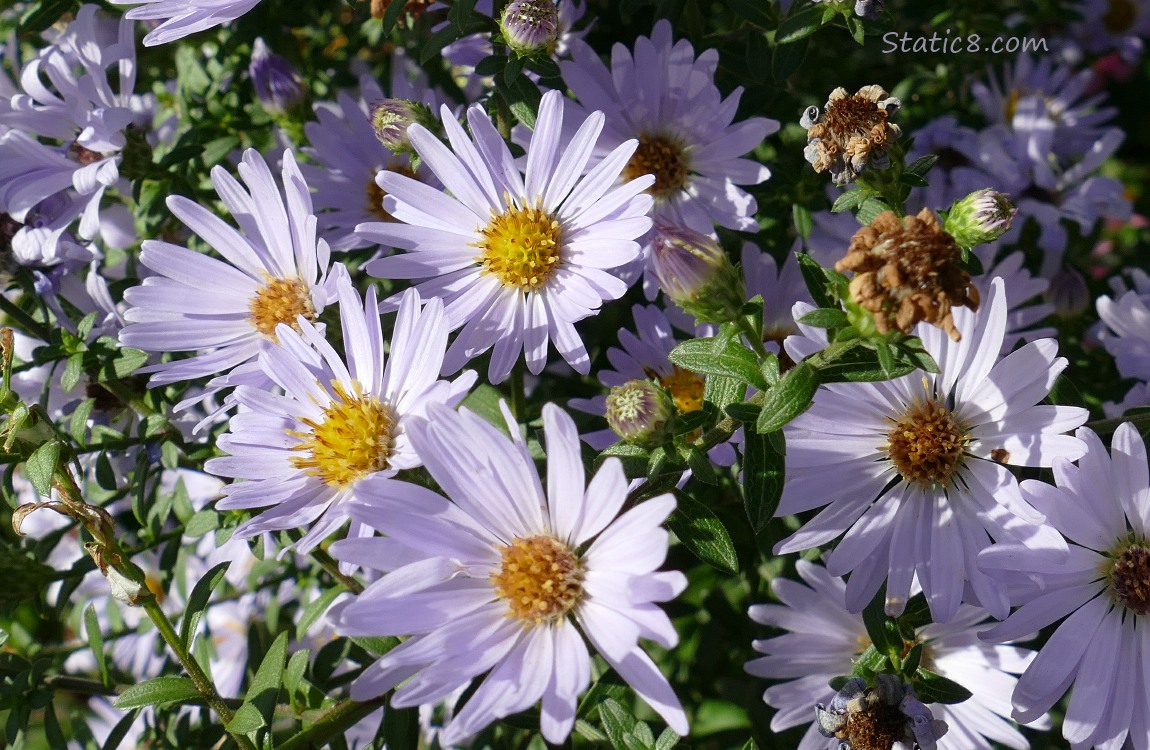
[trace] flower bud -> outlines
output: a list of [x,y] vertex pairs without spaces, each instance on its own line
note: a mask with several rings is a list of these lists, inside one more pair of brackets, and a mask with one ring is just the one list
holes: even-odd
[[500,21],[500,28],[507,44],[517,55],[524,56],[545,52],[557,41],[559,30],[559,16],[557,6],[554,0],[514,0],[505,8]]
[[667,441],[672,435],[672,425],[675,408],[668,394],[656,384],[643,380],[633,380],[612,388],[606,400],[606,418],[610,427],[623,441],[644,446],[655,447]]
[[741,276],[717,241],[696,231],[662,221],[656,221],[651,240],[653,273],[660,287],[673,302],[701,322],[721,323],[737,319],[744,299],[744,288]]
[[258,98],[265,110],[274,115],[285,114],[302,105],[306,101],[307,94],[304,82],[297,70],[287,59],[270,51],[262,38],[257,38],[254,43],[249,66],[249,75]]
[[1090,304],[1090,294],[1083,276],[1075,269],[1068,267],[1063,267],[1051,277],[1050,283],[1046,293],[1046,298],[1054,306],[1056,315],[1065,318],[1071,318],[1082,314]]
[[952,205],[944,227],[947,232],[952,235],[961,247],[969,248],[996,240],[1010,229],[1017,211],[1007,195],[988,188],[973,192]]
[[427,105],[412,100],[400,99],[383,99],[373,103],[370,108],[369,115],[372,126],[379,141],[394,153],[415,153],[408,137],[407,131],[411,124],[419,123],[433,130],[438,130],[438,123]]

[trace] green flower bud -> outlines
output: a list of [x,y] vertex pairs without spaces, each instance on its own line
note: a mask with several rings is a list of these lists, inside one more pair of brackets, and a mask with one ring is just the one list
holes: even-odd
[[509,47],[519,56],[527,56],[547,51],[557,40],[559,29],[559,18],[557,4],[552,0],[515,0],[505,8],[500,21],[500,27],[504,38]]
[[961,247],[969,248],[996,240],[1010,229],[1017,211],[1007,195],[988,188],[970,194],[952,205],[944,226],[945,231],[952,235]]
[[694,230],[657,220],[651,238],[653,272],[660,287],[673,302],[701,322],[719,323],[737,320],[745,298],[742,276],[717,241]]
[[606,418],[610,427],[625,442],[650,447],[661,445],[671,438],[675,407],[666,391],[650,381],[633,380],[612,388],[606,400]]

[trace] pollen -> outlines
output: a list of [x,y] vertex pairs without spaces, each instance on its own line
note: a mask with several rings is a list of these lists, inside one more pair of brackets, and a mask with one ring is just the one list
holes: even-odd
[[561,223],[553,215],[537,207],[512,208],[501,214],[494,213],[489,223],[481,232],[482,237],[476,245],[482,250],[476,260],[483,267],[483,271],[495,275],[504,286],[517,288],[523,292],[537,291],[544,286],[560,265],[563,231]]
[[359,393],[351,394],[337,381],[331,385],[337,396],[325,410],[321,420],[300,419],[310,429],[306,431],[289,431],[290,435],[301,438],[301,442],[291,448],[303,454],[290,459],[293,466],[321,479],[327,485],[339,488],[348,487],[368,475],[386,468],[393,445],[396,417],[392,409],[374,396]]
[[665,134],[645,134],[640,134],[638,147],[623,170],[623,178],[628,181],[648,174],[655,175],[655,183],[646,191],[657,199],[666,199],[676,194],[685,188],[689,182],[690,165],[684,144],[676,138]]
[[507,602],[509,608],[508,617],[514,617],[531,626],[558,621],[576,606],[583,597],[584,570],[581,562],[571,549],[550,535],[539,535],[515,540],[501,550],[502,560],[500,570],[490,579],[499,597]]
[[673,372],[665,376],[658,376],[652,371],[647,372],[650,376],[658,380],[659,384],[670,392],[678,412],[683,414],[699,410],[703,407],[705,384],[704,378],[697,373],[674,366]]
[[260,333],[272,341],[278,341],[275,332],[276,327],[282,322],[299,331],[297,317],[301,315],[310,321],[314,321],[317,315],[308,286],[302,279],[270,278],[251,300],[249,320]]
[[1120,551],[1111,565],[1108,575],[1113,599],[1127,609],[1142,617],[1150,614],[1150,547],[1143,543],[1126,544]]
[[888,442],[884,449],[900,475],[907,481],[927,488],[948,486],[957,469],[961,466],[964,452],[971,440],[968,431],[945,406],[930,398],[925,398],[914,402],[894,423],[888,434]]

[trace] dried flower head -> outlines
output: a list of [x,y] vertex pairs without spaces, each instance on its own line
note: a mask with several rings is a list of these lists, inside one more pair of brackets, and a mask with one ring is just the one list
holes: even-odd
[[849,750],[934,750],[938,739],[948,731],[947,722],[934,718],[930,711],[898,677],[890,674],[878,674],[873,687],[868,687],[866,681],[860,678],[854,678],[848,681],[832,700],[830,706],[816,705],[816,721],[820,734],[840,740],[840,749]]
[[[414,18],[418,18],[433,4],[433,0],[406,0],[405,5],[404,13],[401,13],[398,23],[401,27],[406,25],[404,17],[405,13],[410,15]],[[373,18],[382,19],[386,13],[389,7],[394,0],[371,0],[371,14]]]
[[845,89],[839,87],[832,92],[822,112],[815,106],[808,107],[799,123],[807,129],[808,141],[804,156],[817,172],[830,170],[834,184],[841,186],[853,180],[868,166],[878,169],[888,168],[890,161],[887,150],[901,132],[898,126],[889,122],[902,103],[877,84],[861,88],[855,95],[848,96]]
[[851,300],[872,314],[879,334],[893,329],[909,333],[918,322],[925,321],[942,329],[955,341],[961,339],[952,319],[952,306],[963,306],[977,310],[979,296],[969,274],[960,266],[961,250],[953,238],[943,230],[935,214],[925,207],[918,215],[900,219],[892,210],[884,212],[854,234],[845,257],[835,264],[835,270],[856,272],[849,286]]

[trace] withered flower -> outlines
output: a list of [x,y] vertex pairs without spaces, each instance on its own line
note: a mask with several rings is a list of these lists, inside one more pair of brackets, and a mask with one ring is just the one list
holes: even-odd
[[856,94],[848,96],[846,90],[840,87],[832,92],[822,112],[815,106],[808,107],[799,123],[807,129],[808,143],[803,155],[818,173],[830,170],[834,184],[841,186],[853,181],[867,166],[877,169],[889,168],[890,160],[887,150],[901,132],[898,126],[889,122],[902,103],[877,84],[861,88]]
[[882,334],[894,329],[908,334],[918,322],[925,321],[942,329],[955,341],[961,339],[952,319],[952,306],[963,306],[977,310],[979,297],[969,274],[960,266],[961,250],[955,240],[943,230],[935,214],[925,207],[918,215],[901,219],[892,211],[884,212],[854,234],[845,257],[835,264],[835,270],[856,272],[848,287],[852,301],[873,314],[877,330]]

